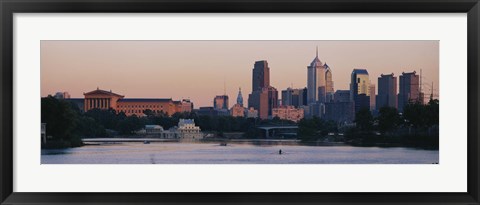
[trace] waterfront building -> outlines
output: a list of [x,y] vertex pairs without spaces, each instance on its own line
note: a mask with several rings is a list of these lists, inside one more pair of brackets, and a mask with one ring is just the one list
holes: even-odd
[[214,98],[214,108],[216,109],[220,109],[218,110],[223,109],[228,110],[229,105],[228,103],[229,99],[227,95],[219,95]]
[[270,86],[270,80],[269,76],[270,70],[267,61],[263,60],[264,61],[256,61],[252,73],[252,92],[249,96],[248,101],[248,107],[252,107],[257,110],[260,118],[263,119],[268,119],[268,117],[272,115],[272,109],[278,107],[278,92],[276,88]]
[[370,84],[369,88],[370,104],[370,111],[374,111],[376,107],[376,94],[375,90],[376,90],[375,84]]
[[397,108],[397,77],[395,77],[393,73],[387,75],[381,74],[381,75],[378,79],[378,93],[376,103],[376,108],[378,111],[383,107],[390,107]]
[[292,121],[297,122],[304,118],[304,110],[300,108],[296,108],[293,106],[289,106],[291,105],[287,106],[282,106],[275,108],[273,108],[272,112],[272,117],[278,117],[281,119],[288,120]]
[[179,138],[184,139],[201,139],[202,137],[202,135],[200,127],[195,125],[195,123],[193,119],[180,119],[178,125],[177,131],[178,135]]
[[146,135],[161,135],[164,131],[163,127],[159,125],[145,125],[145,131]]
[[185,102],[185,106],[183,106],[183,101],[174,102],[171,98],[124,98],[124,96],[112,92],[111,90],[107,91],[96,88],[98,89],[90,92],[84,93],[84,104],[83,108],[85,112],[94,109],[113,109],[118,113],[122,112],[128,116],[132,115],[141,116],[145,116],[144,112],[147,110],[151,110],[153,113],[158,114],[162,113],[166,114],[170,116],[177,112],[181,112],[186,111],[187,113],[189,109],[187,107],[192,106],[191,102]]
[[417,76],[415,71],[408,73],[402,72],[402,74],[399,79],[399,86],[398,103],[398,107],[400,111],[403,111],[404,106],[411,102],[423,102],[422,96],[420,92],[420,79],[418,75]]
[[370,83],[368,71],[365,69],[354,69],[351,74],[350,93],[350,100],[354,102],[355,109],[355,113],[357,113],[360,109],[365,108],[369,109],[370,111]]

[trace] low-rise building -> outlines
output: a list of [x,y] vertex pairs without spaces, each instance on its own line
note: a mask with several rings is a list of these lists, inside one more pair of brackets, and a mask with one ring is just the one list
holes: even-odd
[[182,139],[201,139],[202,137],[202,135],[200,127],[195,125],[195,123],[193,119],[180,119],[178,124],[177,133],[178,137]]
[[164,131],[163,127],[159,125],[145,125],[145,133],[148,135],[161,135]]
[[258,111],[256,110],[252,107],[251,107],[247,110],[246,108],[245,112],[245,116],[248,118],[258,118]]
[[297,122],[304,118],[304,110],[300,108],[296,108],[293,106],[281,106],[277,108],[275,108],[271,111],[273,112],[272,117],[278,117],[281,119],[289,120],[292,121]]
[[239,104],[235,104],[230,110],[230,112],[231,116],[236,117],[245,117],[245,109],[247,108],[245,108]]

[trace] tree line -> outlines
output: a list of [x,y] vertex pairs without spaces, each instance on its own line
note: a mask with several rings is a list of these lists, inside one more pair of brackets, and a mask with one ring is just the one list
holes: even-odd
[[117,113],[114,109],[94,109],[84,112],[73,102],[67,100],[59,99],[50,96],[41,99],[41,119],[42,123],[46,123],[46,128],[47,136],[49,136],[48,143],[44,148],[74,147],[82,145],[81,138],[90,138],[125,136],[133,137],[137,131],[145,127],[145,125],[160,125],[166,130],[178,125],[179,119],[194,119],[196,125],[200,127],[202,131],[212,133],[221,138],[225,132],[242,132],[246,138],[256,138],[263,137],[261,132],[255,128],[260,125],[293,124],[293,122],[276,118],[269,120],[262,120],[258,118],[250,118],[226,116],[218,116],[198,115],[194,112],[176,113],[170,116],[162,112],[156,113],[148,109],[144,111],[145,116],[139,117],[135,115],[127,116],[122,112]]
[[[301,140],[306,141],[312,141],[325,140],[346,142],[355,145],[377,145],[382,144],[386,146],[394,145],[419,147],[438,148],[439,135],[438,131],[439,121],[439,100],[433,99],[426,104],[422,104],[418,102],[413,102],[406,105],[401,114],[396,108],[390,107],[384,107],[380,109],[377,116],[373,116],[371,111],[367,108],[363,109],[356,113],[354,122],[354,126],[346,126],[340,127],[335,123],[331,121],[326,121],[316,117],[309,119],[304,119],[299,122],[299,128],[298,135]],[[330,137],[327,133],[338,133],[339,131],[345,134],[342,136]]]

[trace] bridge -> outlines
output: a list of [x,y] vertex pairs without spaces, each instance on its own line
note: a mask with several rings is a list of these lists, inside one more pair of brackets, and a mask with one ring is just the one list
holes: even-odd
[[[260,129],[265,130],[266,135],[265,135],[267,139],[269,136],[269,131],[273,129],[298,129],[298,126],[294,125],[286,125],[284,126],[260,126],[256,128]],[[295,134],[293,133],[284,133],[287,134]]]

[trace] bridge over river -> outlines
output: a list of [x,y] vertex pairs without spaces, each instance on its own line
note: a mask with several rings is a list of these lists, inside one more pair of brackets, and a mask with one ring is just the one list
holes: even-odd
[[282,129],[287,130],[295,130],[295,132],[288,133],[284,133],[282,134],[294,135],[298,134],[296,132],[298,128],[298,126],[294,125],[273,125],[271,126],[260,126],[256,128],[260,129],[265,130],[265,134],[266,138],[269,138],[270,132],[270,130],[278,130]]
[[151,138],[85,138],[81,140],[85,143],[113,143],[132,142],[146,142],[144,141],[153,142],[176,142],[180,140],[176,139],[169,139]]

